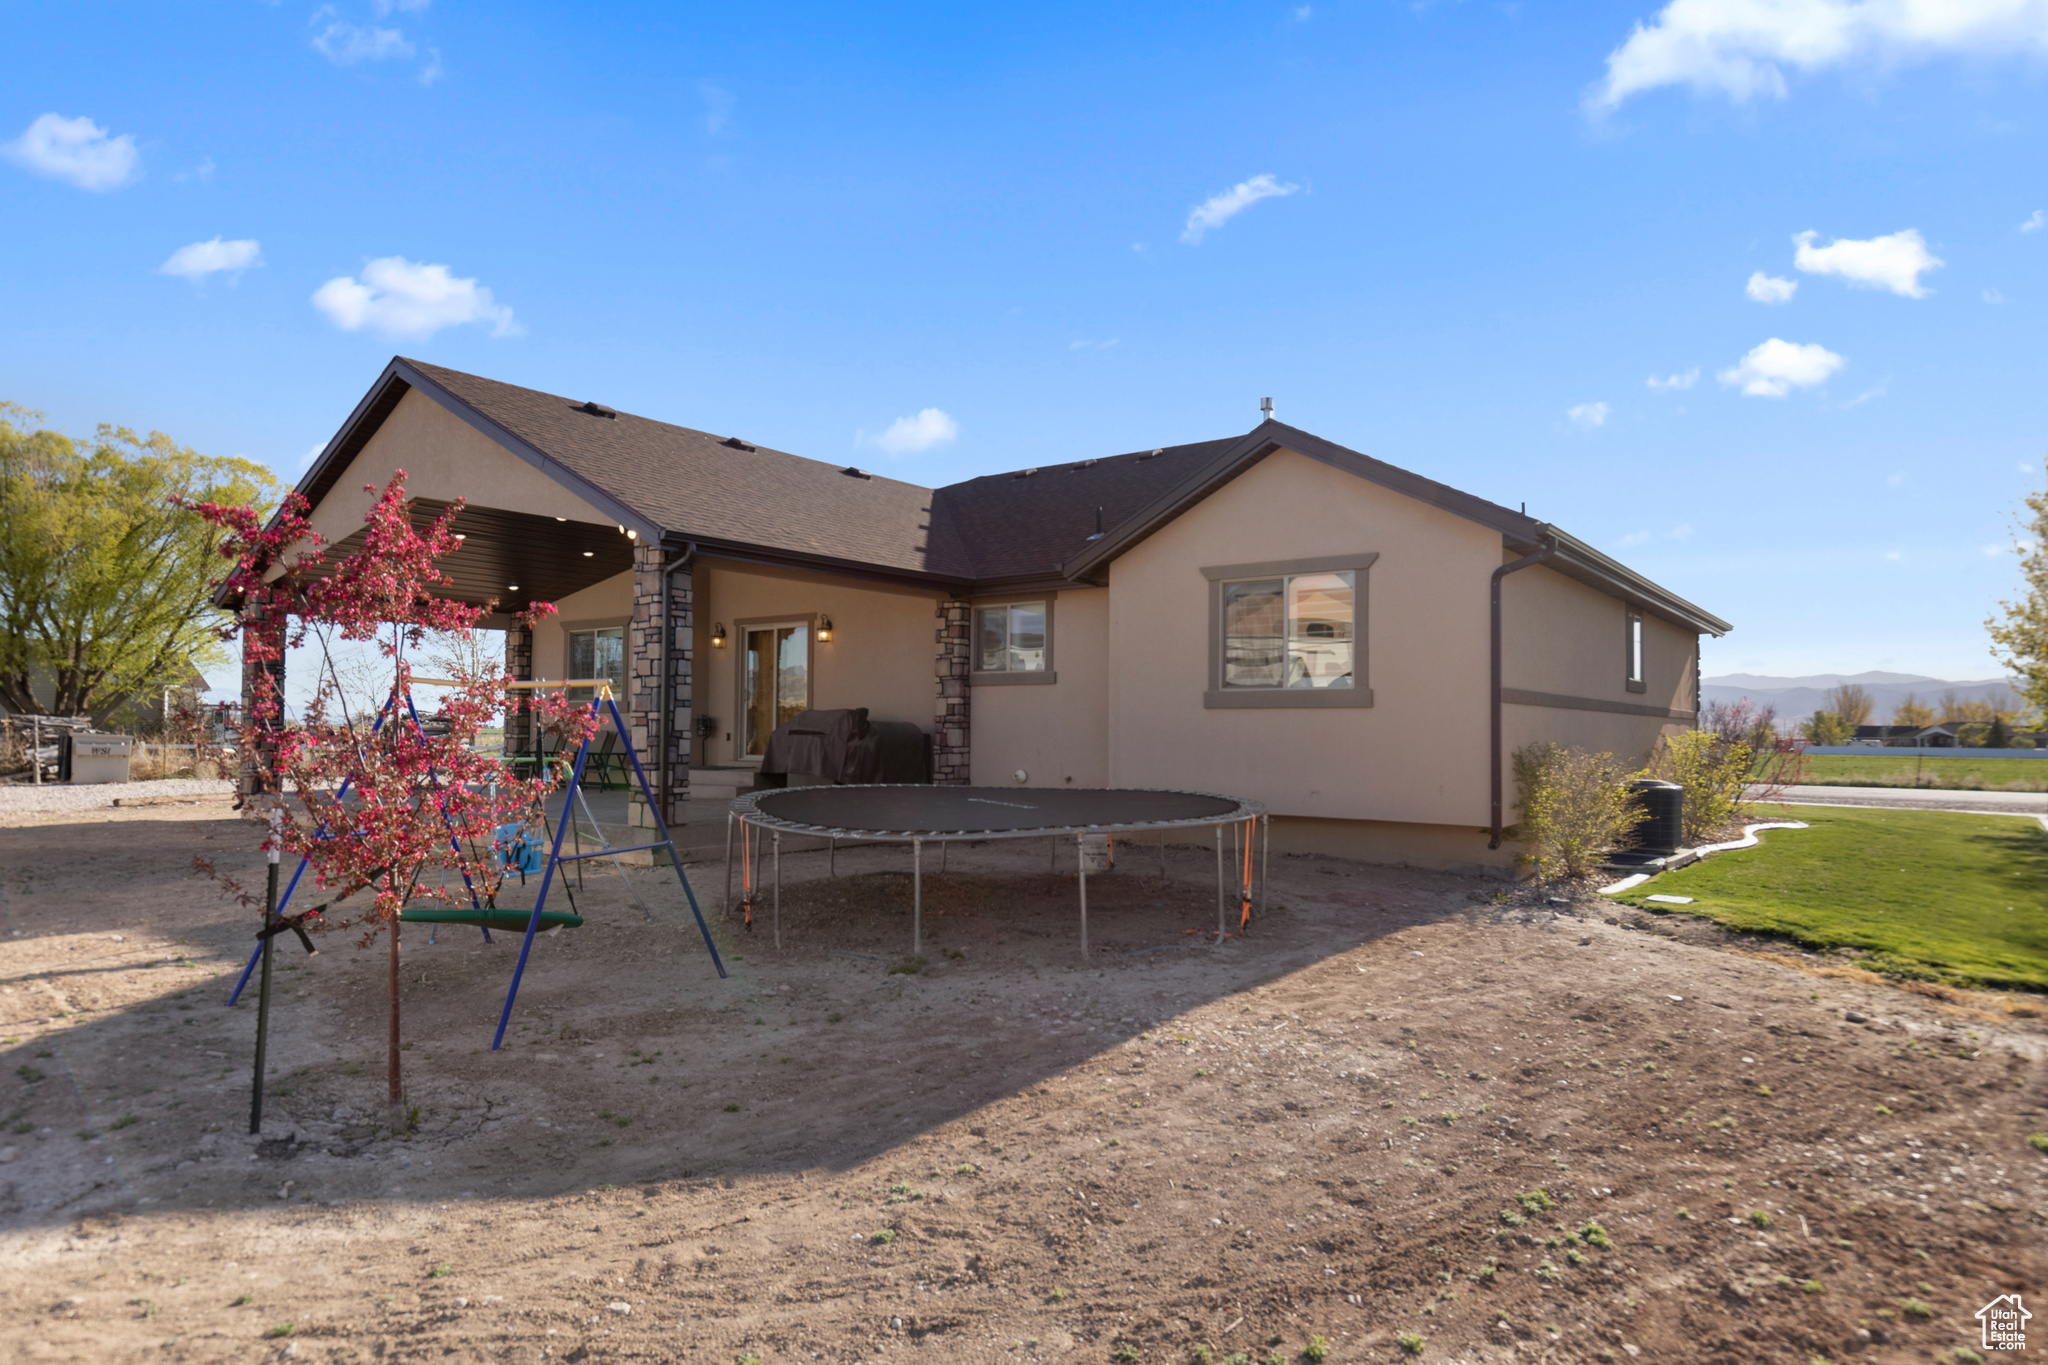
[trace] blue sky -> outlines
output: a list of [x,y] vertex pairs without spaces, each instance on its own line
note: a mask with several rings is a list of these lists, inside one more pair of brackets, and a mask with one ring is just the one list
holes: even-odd
[[1863,0],[1679,0],[1679,4],[1385,3],[971,7],[800,5],[551,7],[353,0],[229,4],[6,6],[10,78],[0,96],[0,392],[77,434],[112,420],[297,473],[395,352],[924,482],[1248,430],[1269,393],[1286,421],[1562,525],[1737,624],[1707,651],[1707,672],[1994,674],[1980,623],[2015,582],[2009,523],[2048,451],[2041,341],[2048,286],[2043,163],[2048,0],[1956,0],[1922,22]]

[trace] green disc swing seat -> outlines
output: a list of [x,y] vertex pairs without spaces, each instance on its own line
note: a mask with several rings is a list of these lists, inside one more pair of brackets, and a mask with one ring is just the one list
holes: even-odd
[[[531,910],[451,907],[407,907],[400,912],[399,920],[406,923],[449,924],[472,925],[482,928],[520,932],[525,930],[533,916]],[[540,916],[539,930],[561,927],[574,928],[584,924],[583,917],[576,913],[557,911],[543,911]]]

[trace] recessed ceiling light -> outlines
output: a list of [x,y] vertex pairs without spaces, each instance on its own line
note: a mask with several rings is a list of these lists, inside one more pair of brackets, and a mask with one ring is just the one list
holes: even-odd
[[463,533],[455,533],[453,538],[459,541],[465,540],[467,536]]
[[517,592],[519,585],[516,584],[508,584],[508,590]]
[[594,557],[594,551],[584,551],[582,553],[583,557]]
[[558,516],[554,518],[557,522],[566,522],[567,518]]

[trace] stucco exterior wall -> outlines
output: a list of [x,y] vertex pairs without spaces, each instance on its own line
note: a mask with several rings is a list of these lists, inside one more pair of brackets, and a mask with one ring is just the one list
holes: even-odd
[[633,601],[633,574],[628,570],[556,601],[557,613],[538,622],[534,629],[532,664],[536,677],[558,679],[568,677],[568,634],[569,630],[629,625]]
[[[1608,707],[1691,712],[1696,694],[1698,636],[1648,613],[1643,614],[1644,690],[1632,693],[1625,684],[1628,604],[1540,565],[1510,575],[1503,584],[1503,690],[1535,692]],[[1661,735],[1691,728],[1685,720],[1589,707],[1534,706],[1510,701],[1503,709],[1503,750],[1509,755],[1525,744],[1544,740],[1611,753],[1629,763],[1645,760]]]
[[[1115,561],[1110,577],[1109,780],[1113,785],[1218,788],[1264,801],[1275,815],[1481,827],[1487,821],[1488,580],[1501,555],[1500,534],[1297,454],[1284,450],[1266,459]],[[1373,552],[1362,631],[1374,706],[1327,709],[1206,709],[1209,589],[1202,566]]]
[[[718,725],[696,761],[718,767],[751,763],[739,753],[739,673],[742,644],[736,622],[760,618],[830,616],[835,628],[833,641],[814,644],[811,701],[819,709],[867,707],[873,720],[910,721],[929,734],[935,711],[934,638],[938,593],[725,561],[699,560],[694,568],[695,714],[712,716]],[[723,649],[712,646],[713,627],[722,621],[729,637]]]
[[442,500],[467,499],[471,504],[606,525],[617,524],[543,473],[488,438],[418,390],[410,390],[347,468],[311,516],[313,528],[332,543],[361,528],[377,495],[363,490],[366,483],[380,491],[399,468],[406,472],[408,495]]
[[1108,705],[1110,589],[1061,590],[1052,600],[1052,670],[1058,681],[1044,685],[982,685],[972,689],[972,779],[979,785],[1013,785],[1017,769],[1027,772],[1026,786],[1109,786]]

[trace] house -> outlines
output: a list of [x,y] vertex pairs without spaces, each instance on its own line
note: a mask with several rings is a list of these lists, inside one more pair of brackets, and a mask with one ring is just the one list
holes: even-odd
[[1268,418],[1244,435],[1107,456],[1082,452],[936,489],[403,358],[393,359],[301,480],[316,529],[346,552],[380,486],[402,468],[422,517],[461,496],[464,551],[448,560],[455,595],[512,609],[553,600],[560,615],[507,636],[508,664],[517,677],[611,676],[669,819],[681,818],[693,773],[758,766],[770,730],[803,708],[867,707],[874,719],[913,721],[930,730],[938,783],[1219,789],[1268,803],[1274,846],[1436,866],[1510,866],[1498,831],[1513,820],[1512,751],[1538,739],[1614,752],[1632,762],[1696,720],[1699,636],[1729,625],[1555,527]]

